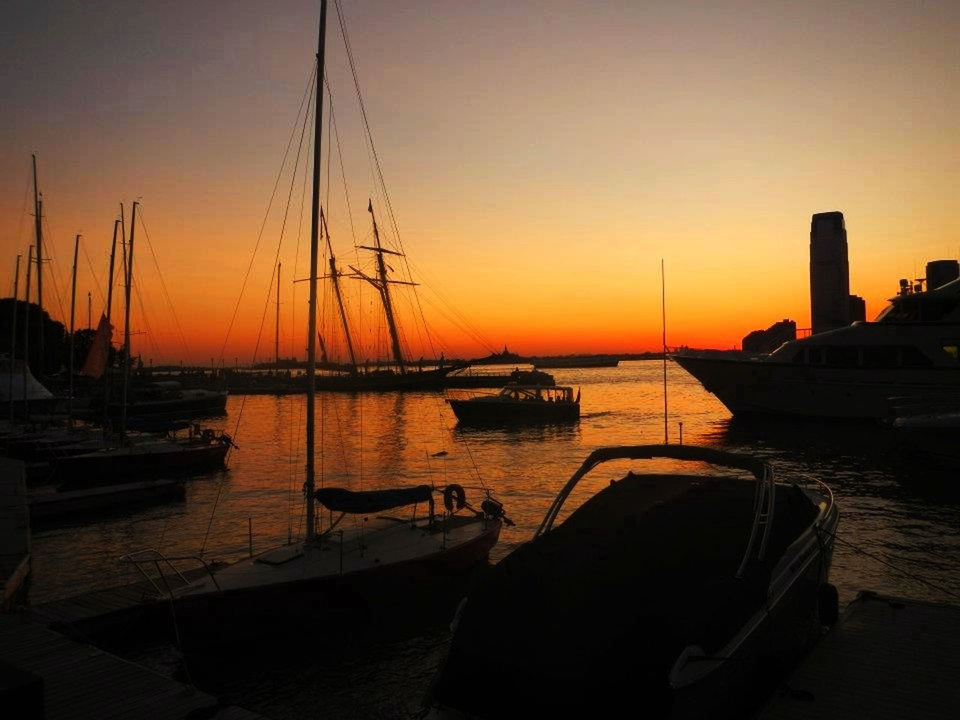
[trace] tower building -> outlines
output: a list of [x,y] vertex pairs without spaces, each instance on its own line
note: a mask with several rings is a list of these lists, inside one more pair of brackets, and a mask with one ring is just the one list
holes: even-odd
[[811,331],[815,334],[850,324],[849,275],[847,237],[843,214],[838,211],[813,214],[811,223],[810,244]]

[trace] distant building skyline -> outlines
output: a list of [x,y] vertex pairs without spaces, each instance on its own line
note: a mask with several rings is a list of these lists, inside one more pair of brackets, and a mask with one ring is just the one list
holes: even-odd
[[850,324],[849,271],[847,234],[843,213],[838,211],[814,213],[811,220],[810,241],[810,278],[811,332],[815,334]]

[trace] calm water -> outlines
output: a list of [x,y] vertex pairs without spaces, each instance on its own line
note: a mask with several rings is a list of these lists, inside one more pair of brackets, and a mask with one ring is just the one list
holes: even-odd
[[[494,563],[531,536],[557,491],[592,449],[606,445],[660,443],[665,436],[661,362],[624,362],[617,368],[554,370],[557,383],[582,389],[582,416],[579,423],[563,427],[492,430],[461,430],[440,394],[318,395],[318,473],[326,483],[371,488],[411,483],[460,483],[478,503],[482,487],[491,489],[517,525],[505,529],[490,559]],[[778,479],[822,479],[832,487],[842,512],[832,575],[844,605],[861,589],[935,601],[956,602],[960,596],[960,491],[945,473],[907,463],[882,428],[814,423],[734,423],[723,406],[678,366],[668,365],[669,436],[677,443],[682,424],[683,441],[757,454],[771,461]],[[186,501],[86,525],[38,531],[34,536],[34,579],[30,596],[35,603],[135,579],[120,555],[151,546],[169,555],[186,554],[229,560],[246,556],[252,539],[254,553],[298,535],[302,527],[304,397],[237,396],[228,401],[228,416],[214,423],[233,435],[240,448],[229,458],[229,470],[189,481]],[[228,680],[208,681],[206,688],[226,700],[278,719],[328,714],[339,717],[408,717],[417,704],[446,646],[445,617],[434,625],[402,639],[340,643],[294,665],[281,657],[247,665]],[[569,506],[625,472],[625,466],[594,471],[580,496],[567,501]],[[136,658],[166,671],[174,667],[170,648],[143,649]]]

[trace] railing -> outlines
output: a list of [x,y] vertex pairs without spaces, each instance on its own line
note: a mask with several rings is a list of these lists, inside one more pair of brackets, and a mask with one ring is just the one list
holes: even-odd
[[[161,565],[167,567],[185,586],[190,582],[172,562],[177,561],[194,561],[200,563],[211,579],[218,591],[221,591],[213,570],[204,559],[198,556],[183,556],[167,557],[157,550],[152,548],[123,555],[120,559],[131,563],[144,578],[154,589],[158,595],[167,594],[172,600],[173,590]],[[143,564],[151,564],[156,568],[158,579],[162,580],[165,590],[160,587],[157,583],[144,569]]]

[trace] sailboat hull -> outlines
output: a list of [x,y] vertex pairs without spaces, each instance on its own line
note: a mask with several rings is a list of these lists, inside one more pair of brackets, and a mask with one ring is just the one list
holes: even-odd
[[219,442],[203,445],[182,445],[166,441],[121,448],[106,449],[58,459],[54,466],[53,479],[59,482],[62,489],[73,489],[118,483],[131,479],[144,479],[148,477],[168,477],[223,468],[229,445]]
[[[184,647],[202,649],[214,635],[219,643],[266,644],[313,631],[330,632],[329,616],[344,616],[367,623],[374,617],[378,622],[396,619],[448,623],[474,572],[483,567],[503,525],[500,520],[476,520],[444,532],[398,523],[380,539],[376,529],[360,542],[326,543],[316,547],[284,546],[227,567],[175,593],[174,609]],[[169,618],[170,600],[159,596],[154,607],[158,619]],[[396,540],[400,533],[409,533],[411,541],[404,543]]]

